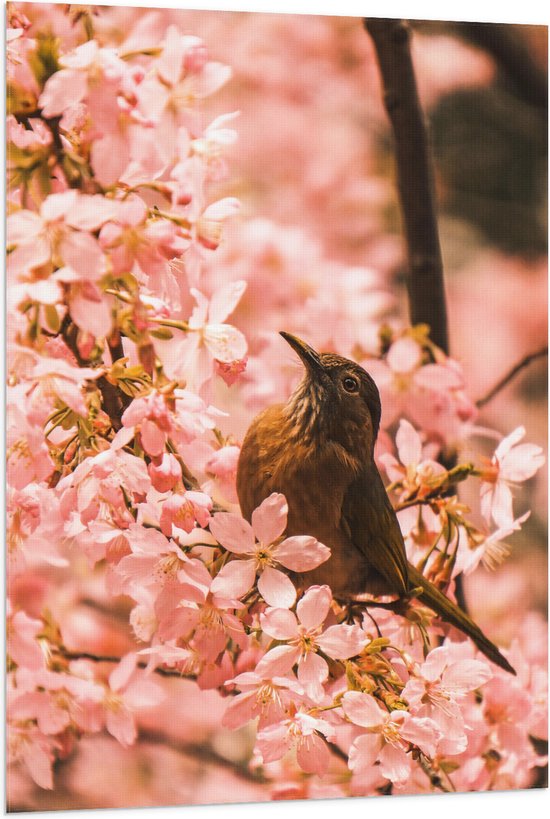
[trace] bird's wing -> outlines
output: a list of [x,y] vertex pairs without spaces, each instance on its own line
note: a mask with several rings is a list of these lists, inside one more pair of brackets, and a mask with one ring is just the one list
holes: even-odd
[[410,589],[408,570],[408,565],[403,538],[395,512],[392,507],[377,469],[373,463],[371,469],[364,471],[350,486],[345,494],[342,510],[342,526],[349,536],[354,546],[362,552],[368,564],[386,580],[393,594],[406,594]]

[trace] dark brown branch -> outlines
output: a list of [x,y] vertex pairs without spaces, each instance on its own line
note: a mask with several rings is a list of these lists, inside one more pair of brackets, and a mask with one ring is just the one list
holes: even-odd
[[[101,394],[103,408],[109,417],[114,430],[118,431],[122,425],[121,418],[125,408],[125,405],[122,400],[122,391],[117,390],[115,386],[109,382],[105,376],[100,376],[96,382]],[[61,325],[60,334],[68,348],[74,356],[77,362],[80,367],[86,367],[90,366],[90,362],[82,357],[78,348],[77,338],[78,336],[78,329],[72,321],[68,312],[67,312]]]
[[[83,651],[70,651],[62,647],[60,647],[55,650],[54,654],[68,660],[89,660],[96,663],[108,663],[115,664],[120,662],[123,657],[117,656],[103,655],[99,655]],[[183,673],[179,671],[157,667],[153,670],[158,674],[165,677],[175,677],[181,679],[190,679],[196,681],[198,675]],[[142,661],[138,661],[137,667],[141,669],[146,669],[149,663]]]
[[525,356],[515,365],[481,398],[476,401],[476,407],[481,408],[487,404],[519,374],[524,369],[532,363],[532,362],[548,355],[548,344],[541,349]]
[[432,162],[424,119],[419,100],[410,50],[410,32],[408,24],[401,20],[366,18],[363,24],[373,40],[382,78],[385,107],[392,126],[395,144],[399,195],[408,251],[408,286],[411,324],[425,323],[431,327],[431,340],[444,351],[449,352],[443,269],[436,214]]

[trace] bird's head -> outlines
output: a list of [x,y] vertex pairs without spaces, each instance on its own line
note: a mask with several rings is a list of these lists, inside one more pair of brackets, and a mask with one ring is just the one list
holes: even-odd
[[336,441],[352,452],[357,451],[359,445],[367,446],[371,453],[380,426],[381,408],[379,391],[372,377],[357,363],[333,353],[318,353],[302,340],[286,332],[281,331],[281,335],[300,357],[305,369],[304,376],[290,398],[286,409],[288,417],[295,425],[297,435],[305,439],[318,437],[320,441],[328,439]]

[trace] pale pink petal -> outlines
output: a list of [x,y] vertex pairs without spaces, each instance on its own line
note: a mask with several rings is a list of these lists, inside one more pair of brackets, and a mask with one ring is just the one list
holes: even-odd
[[437,680],[441,675],[449,662],[449,650],[448,646],[441,646],[431,650],[422,666],[421,673],[422,678],[430,682]]
[[260,616],[260,624],[263,631],[271,637],[278,640],[288,640],[298,636],[298,625],[296,616],[293,612],[286,608],[269,608]]
[[258,590],[265,601],[269,606],[279,608],[288,608],[292,606],[296,599],[296,589],[288,577],[278,570],[268,566],[263,572],[258,580],[257,586]]
[[444,391],[452,389],[460,389],[464,387],[464,381],[460,374],[451,368],[435,364],[429,364],[420,368],[415,375],[415,383],[420,386],[437,391]]
[[319,699],[322,695],[322,685],[328,678],[329,670],[328,665],[324,659],[314,652],[310,651],[299,664],[297,673],[298,679],[308,694],[314,701]]
[[513,448],[503,460],[501,464],[501,474],[504,479],[515,482],[521,482],[529,479],[544,465],[545,459],[542,448],[533,444],[522,444]]
[[310,734],[299,741],[296,757],[299,767],[306,773],[316,774],[322,777],[328,770],[330,759],[330,753],[328,747],[323,739],[316,734]]
[[70,266],[83,280],[97,281],[103,273],[103,255],[98,241],[89,233],[82,231],[73,231],[67,230],[60,245],[60,251],[66,265]]
[[131,746],[134,742],[137,736],[137,732],[133,717],[130,711],[122,705],[116,710],[107,710],[106,715],[106,727],[110,734],[125,748]]
[[379,756],[380,766],[380,772],[386,779],[396,783],[407,781],[411,770],[411,761],[409,756],[401,749],[386,742]]
[[400,730],[401,736],[406,740],[416,745],[426,754],[432,758],[435,754],[436,748],[440,733],[434,721],[428,718],[419,718],[403,712],[396,711],[391,714],[392,719],[400,719],[404,717]]
[[8,270],[13,277],[18,277],[26,275],[30,271],[47,263],[50,259],[50,244],[44,236],[38,236],[36,239],[22,244],[15,248],[9,255],[7,261]]
[[348,691],[342,699],[342,705],[344,712],[350,721],[359,726],[369,728],[379,726],[384,723],[385,716],[374,697],[365,693],[354,691]]
[[219,543],[226,549],[236,554],[253,554],[255,550],[255,543],[253,530],[249,523],[239,516],[232,513],[222,513],[215,513],[209,523],[210,531]]
[[76,47],[73,51],[63,55],[60,58],[60,64],[66,67],[73,68],[85,69],[89,67],[96,61],[100,44],[94,39],[92,39]]
[[52,771],[53,755],[35,741],[31,743],[25,743],[22,754],[23,759],[34,782],[41,788],[52,790],[54,788]]
[[40,211],[42,218],[47,222],[56,222],[64,219],[67,214],[75,207],[79,195],[76,190],[69,190],[59,193],[50,194],[41,204]]
[[151,420],[146,418],[141,422],[140,431],[141,440],[143,448],[147,454],[154,457],[160,455],[165,451],[166,433],[160,429],[158,425]]
[[420,364],[421,358],[421,349],[418,343],[409,337],[403,337],[394,342],[389,349],[386,360],[392,371],[396,373],[410,373]]
[[146,679],[143,675],[129,685],[124,694],[124,699],[125,703],[130,709],[149,708],[153,707],[161,702],[165,699],[166,695],[161,686],[157,683],[150,679]]
[[243,693],[236,696],[232,699],[228,698],[226,709],[222,719],[222,726],[231,730],[239,728],[258,715],[259,709],[257,702],[257,693],[255,690]]
[[43,219],[37,214],[28,210],[20,210],[10,215],[6,220],[7,236],[7,246],[34,241],[43,228]]
[[342,624],[329,627],[318,639],[317,641],[323,652],[334,659],[346,659],[359,654],[369,641],[364,631],[358,625],[350,625]]
[[356,738],[351,747],[349,753],[349,768],[357,775],[361,775],[362,772],[369,771],[377,760],[380,747],[380,737],[375,734],[363,734]]
[[454,693],[464,693],[475,689],[485,684],[488,680],[492,678],[493,674],[488,664],[482,661],[465,659],[449,665],[442,675],[442,683],[446,689]]
[[[83,288],[77,285],[71,289],[69,300],[69,308],[71,317],[76,325],[82,330],[97,338],[103,338],[110,333],[112,326],[111,308],[101,297],[98,291],[87,288]],[[90,298],[91,294],[97,297]]]
[[309,571],[317,567],[330,558],[331,552],[329,548],[312,537],[308,536],[293,536],[286,539],[277,546],[274,554],[278,562],[291,571],[302,572]]
[[213,581],[210,589],[212,593],[228,600],[236,600],[240,598],[250,590],[254,583],[256,575],[255,560],[232,560],[223,567]]
[[273,543],[284,531],[287,523],[288,505],[283,494],[273,493],[264,500],[258,508],[253,511],[251,521],[253,530],[257,540],[266,545]]
[[208,324],[204,331],[204,337],[205,343],[213,357],[222,362],[230,362],[243,359],[247,352],[248,347],[247,342],[243,334],[236,328],[230,325],[224,324]]
[[174,25],[170,25],[167,31],[164,46],[161,54],[155,63],[155,67],[160,77],[169,85],[174,86],[180,78],[183,64],[183,58],[185,50],[185,42],[183,37]]
[[[202,216],[208,219],[216,221],[222,220],[234,215],[240,210],[240,204],[239,200],[233,197],[227,197],[213,203],[206,208],[203,213]],[[242,285],[244,282],[238,282],[237,285]]]
[[402,419],[396,435],[396,444],[401,462],[406,466],[416,466],[420,463],[422,455],[422,446],[419,434],[414,428],[406,419]]
[[491,511],[493,519],[498,527],[507,527],[513,524],[514,517],[513,512],[513,498],[510,488],[502,481],[498,481],[494,486],[492,497]]
[[288,751],[291,744],[286,725],[279,723],[267,726],[258,732],[256,747],[262,757],[264,764],[278,760]]
[[269,679],[287,674],[298,661],[301,653],[299,647],[285,645],[281,645],[272,649],[265,654],[258,663],[256,667],[256,673],[264,679]]
[[232,74],[232,70],[230,66],[220,63],[211,61],[205,64],[202,71],[189,77],[187,81],[190,86],[190,92],[198,98],[203,98],[211,95],[221,88],[230,78]]
[[67,212],[65,222],[80,231],[95,231],[101,227],[105,222],[114,218],[117,214],[117,205],[118,203],[99,194],[92,195],[80,194],[75,201],[74,206]]
[[325,620],[330,608],[332,600],[332,594],[330,589],[327,585],[310,587],[299,601],[296,608],[298,619],[308,632],[315,629]]
[[525,435],[526,431],[524,426],[519,426],[507,436],[503,438],[497,447],[494,454],[497,461],[500,462],[507,456],[510,451]]
[[52,74],[45,84],[44,89],[39,99],[39,103],[43,117],[52,117],[63,114],[66,109],[81,101],[87,92],[87,74],[81,71],[70,69],[61,69]]
[[120,691],[129,681],[136,667],[137,661],[137,656],[133,651],[124,656],[111,673],[109,677],[109,685],[113,691]]
[[211,299],[208,312],[209,322],[215,325],[223,323],[228,316],[233,312],[240,300],[247,286],[247,281],[238,281],[225,284],[214,293]]

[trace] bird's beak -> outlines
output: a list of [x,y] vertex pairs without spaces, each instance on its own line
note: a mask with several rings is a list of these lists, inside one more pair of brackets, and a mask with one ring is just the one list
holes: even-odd
[[318,374],[324,370],[319,354],[306,343],[297,337],[281,330],[280,334],[297,353],[308,370],[313,374]]

